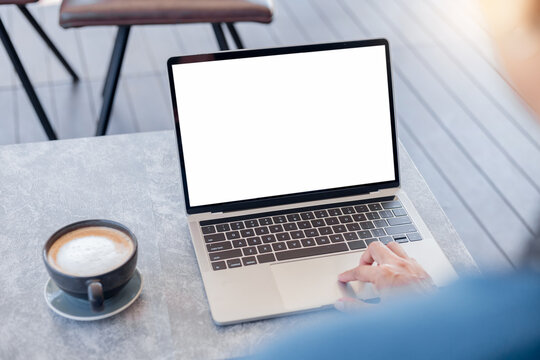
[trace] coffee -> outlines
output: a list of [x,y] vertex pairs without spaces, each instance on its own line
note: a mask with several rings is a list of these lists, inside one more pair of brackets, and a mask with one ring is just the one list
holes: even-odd
[[83,277],[93,276],[103,274],[113,270],[117,268],[127,261],[133,253],[135,249],[134,243],[128,235],[121,231],[110,227],[98,226],[90,226],[77,229],[61,236],[51,245],[47,253],[47,260],[56,270],[69,275]]

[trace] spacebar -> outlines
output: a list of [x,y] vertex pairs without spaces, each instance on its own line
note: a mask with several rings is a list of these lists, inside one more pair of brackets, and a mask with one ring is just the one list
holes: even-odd
[[340,244],[335,244],[323,246],[319,246],[280,252],[275,253],[277,260],[287,260],[305,257],[320,255],[339,252],[346,251],[349,249],[345,243],[338,243]]

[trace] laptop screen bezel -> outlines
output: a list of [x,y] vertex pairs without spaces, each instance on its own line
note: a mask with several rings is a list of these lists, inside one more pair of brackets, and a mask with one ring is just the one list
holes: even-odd
[[[170,89],[171,93],[176,136],[177,142],[186,209],[187,214],[211,212],[226,212],[274,206],[352,196],[365,194],[384,189],[400,187],[397,138],[394,110],[392,79],[390,61],[389,42],[385,39],[373,39],[371,40],[350,41],[307,45],[246,50],[238,50],[196,55],[179,56],[170,58],[167,63]],[[395,180],[389,181],[322,190],[318,190],[298,193],[245,200],[196,206],[190,206],[189,194],[182,143],[173,72],[173,65],[201,62],[216,61],[256,57],[344,49],[366,47],[381,46],[385,47],[388,89],[394,165],[394,174]]]

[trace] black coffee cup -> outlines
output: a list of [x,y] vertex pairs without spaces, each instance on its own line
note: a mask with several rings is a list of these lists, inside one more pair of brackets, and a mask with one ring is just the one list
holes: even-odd
[[[43,258],[47,271],[52,279],[60,289],[66,293],[75,297],[88,300],[93,311],[98,312],[104,310],[104,300],[113,296],[119,292],[129,281],[135,273],[137,259],[138,245],[136,237],[128,228],[121,224],[110,220],[85,220],[68,225],[55,232],[48,240],[43,249]],[[117,230],[125,234],[131,241],[133,245],[133,250],[130,256],[122,264],[111,270],[100,274],[88,276],[79,276],[66,273],[59,270],[53,264],[49,263],[48,255],[52,245],[63,236],[77,230],[92,227],[103,227]]]

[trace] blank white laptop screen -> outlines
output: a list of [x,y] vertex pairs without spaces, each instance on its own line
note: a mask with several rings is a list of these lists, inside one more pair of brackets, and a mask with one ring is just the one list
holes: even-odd
[[173,72],[189,199],[191,207],[297,193],[390,181],[395,180],[385,47],[377,46],[173,65]]

